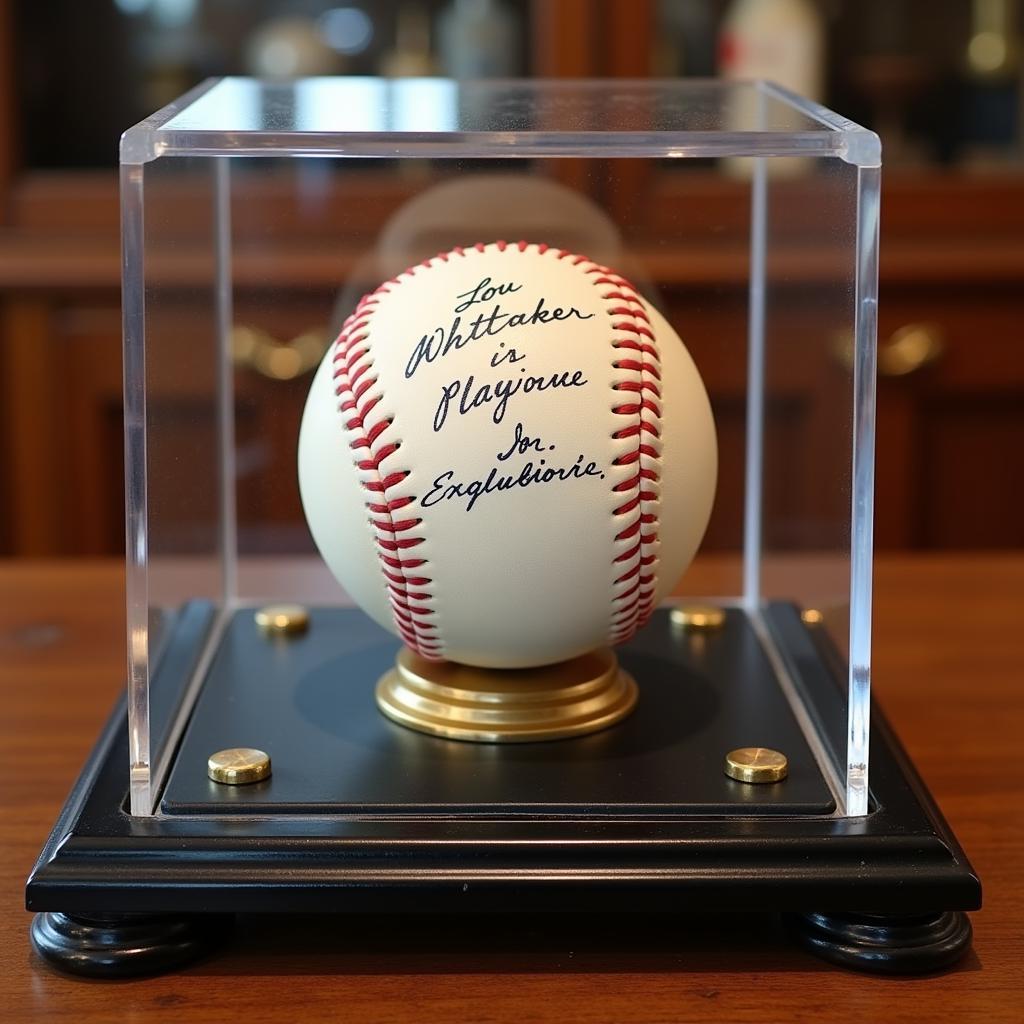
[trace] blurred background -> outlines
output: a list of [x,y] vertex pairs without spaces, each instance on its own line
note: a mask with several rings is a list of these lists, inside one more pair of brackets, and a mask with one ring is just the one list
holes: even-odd
[[[881,284],[877,543],[880,549],[970,549],[1024,547],[1020,465],[1024,439],[1024,25],[1015,0],[371,0],[0,0],[0,547],[0,554],[35,557],[117,555],[123,546],[117,139],[121,131],[211,75],[353,75],[485,77],[769,77],[880,132],[885,158]],[[248,230],[275,234],[274,258],[259,266],[277,301],[236,303],[235,353],[244,420],[238,426],[240,441],[289,448],[313,367],[328,342],[340,269],[355,262],[369,235],[424,184],[389,162],[347,171],[345,220],[323,225],[334,262],[322,262],[301,236],[281,245],[291,214],[271,179],[253,180],[241,198],[260,207]],[[644,253],[653,285],[680,314],[681,333],[699,358],[723,433],[741,435],[742,367],[714,363],[715,311],[746,285],[748,182],[687,159],[646,166],[627,207],[603,203],[628,247]],[[671,245],[659,225],[685,200],[718,239],[713,255]],[[285,501],[262,512],[266,521],[303,533],[292,487]],[[787,395],[795,445],[812,433],[799,425],[804,395]],[[565,183],[602,203],[600,179],[583,175]],[[849,338],[822,338],[830,359],[848,359]],[[736,523],[710,532],[708,547],[726,547]],[[786,502],[786,481],[768,481],[767,502]]]

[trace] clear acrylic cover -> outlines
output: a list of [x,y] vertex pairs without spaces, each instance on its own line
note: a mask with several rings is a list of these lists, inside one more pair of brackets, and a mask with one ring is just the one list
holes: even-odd
[[[768,83],[687,82],[466,82],[338,78],[281,84],[232,79],[206,83],[125,134],[122,143],[130,764],[132,814],[156,814],[161,785],[230,611],[274,600],[337,604],[346,600],[314,551],[299,508],[295,460],[299,418],[312,371],[344,316],[378,282],[445,248],[503,237],[527,238],[584,252],[625,272],[667,317],[689,348],[711,394],[719,438],[720,482],[705,546],[676,592],[745,608],[831,786],[839,815],[866,814],[869,708],[875,332],[880,153],[874,134]],[[789,681],[786,661],[759,610],[767,600],[794,601],[848,660],[848,709],[846,764],[830,763]],[[164,642],[176,626],[199,615],[204,640],[186,665]]]

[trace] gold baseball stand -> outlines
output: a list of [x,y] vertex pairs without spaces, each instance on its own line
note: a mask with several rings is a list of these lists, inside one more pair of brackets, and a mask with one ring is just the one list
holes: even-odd
[[428,661],[404,647],[396,657],[395,666],[377,683],[376,700],[382,712],[397,723],[425,733],[456,740],[498,743],[528,742],[578,736],[602,730],[624,719],[633,710],[637,699],[637,684],[619,665],[616,655],[609,649],[598,650],[556,665],[519,669],[485,669],[444,661]]

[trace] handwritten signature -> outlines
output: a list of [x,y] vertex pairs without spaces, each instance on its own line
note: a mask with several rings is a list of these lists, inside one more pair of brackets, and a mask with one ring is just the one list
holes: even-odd
[[546,459],[540,459],[538,464],[528,460],[518,472],[502,473],[500,467],[492,466],[486,477],[466,482],[455,479],[455,470],[449,470],[435,477],[432,487],[420,498],[420,505],[429,508],[442,502],[466,500],[465,511],[470,513],[482,497],[489,494],[590,477],[604,479],[604,475],[595,461],[584,462],[585,455],[580,454],[571,466],[549,466]]
[[[456,315],[447,329],[441,326],[422,336],[410,355],[404,372],[407,379],[411,379],[423,363],[433,363],[475,341],[492,338],[506,330],[530,326],[550,324],[574,318],[584,320],[592,318],[597,314],[582,312],[575,307],[549,306],[546,298],[541,296],[531,311],[504,312],[500,303],[495,303],[489,313],[480,313],[468,323],[467,330],[463,330],[461,315]],[[457,314],[468,311],[471,306],[487,301],[483,296],[494,293],[502,295],[519,290],[522,286],[511,283],[492,287],[490,278],[485,278],[472,289],[457,296],[462,301],[454,307]]]
[[510,400],[520,393],[524,395],[540,393],[552,389],[579,388],[588,384],[582,369],[560,371],[544,376],[526,375],[526,367],[519,369],[523,377],[502,379],[491,383],[477,384],[472,374],[463,380],[457,379],[442,387],[441,397],[435,412],[433,426],[434,432],[440,432],[445,424],[454,400],[458,398],[455,408],[458,415],[464,416],[473,409],[493,404],[492,420],[496,425],[502,422]]
[[501,295],[512,293],[522,289],[522,285],[510,282],[493,285],[491,277],[485,277],[469,291],[460,294],[456,297],[463,301],[456,305],[454,311],[458,313],[465,312],[470,306],[480,302],[487,302]]
[[502,462],[507,461],[515,454],[524,455],[531,451],[538,453],[555,450],[555,445],[545,445],[539,437],[534,438],[525,433],[523,422],[517,422],[515,427],[513,440],[507,450],[497,453],[497,459]]

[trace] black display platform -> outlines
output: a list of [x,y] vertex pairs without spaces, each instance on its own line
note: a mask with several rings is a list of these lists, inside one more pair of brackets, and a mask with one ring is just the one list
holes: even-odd
[[[372,680],[389,664],[395,646],[360,616],[317,644],[324,613],[316,613],[308,642],[269,644],[239,616],[228,633],[190,719],[156,818],[134,818],[126,813],[128,755],[123,703],[115,712],[27,882],[27,906],[38,912],[32,938],[41,954],[65,969],[100,975],[165,969],[203,951],[233,912],[603,912],[785,911],[807,947],[843,965],[892,972],[917,972],[945,967],[967,949],[971,930],[962,912],[980,906],[980,883],[880,714],[872,720],[872,812],[860,819],[831,816],[828,791],[748,622],[736,611],[721,635],[674,632],[663,614],[621,653],[640,685],[640,710],[612,730],[584,739],[504,748],[452,743],[406,732],[371,711]],[[764,615],[827,762],[843,749],[845,671],[820,630],[806,628],[792,606],[772,605]],[[263,745],[275,758],[272,781],[222,794],[201,771],[215,747]],[[793,776],[760,792],[717,775],[727,748],[753,744],[779,746],[791,757]],[[191,664],[208,617],[198,605],[179,617],[153,684],[161,701],[173,700],[175,674]]]
[[[679,633],[663,610],[620,655],[620,664],[640,682],[637,710],[617,727],[576,739],[504,745],[456,742],[414,732],[383,717],[374,703],[375,681],[393,665],[400,644],[357,609],[314,609],[309,631],[303,636],[268,638],[258,631],[251,609],[237,612],[228,626],[193,713],[160,804],[167,814],[409,813],[510,814],[829,814],[836,805],[752,628],[741,611],[730,612],[724,629],[696,636]],[[212,752],[234,746],[256,747],[271,754],[274,774],[267,781],[242,787],[220,786],[207,777],[206,762]],[[747,785],[727,777],[721,768],[726,751],[745,746],[762,746],[785,751],[790,763],[788,779],[773,785]]]

